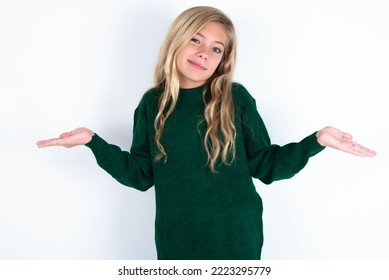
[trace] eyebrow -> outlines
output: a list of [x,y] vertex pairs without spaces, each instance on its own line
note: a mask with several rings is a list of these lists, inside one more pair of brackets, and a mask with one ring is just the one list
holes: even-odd
[[[225,47],[224,43],[220,41],[215,41],[213,42],[221,45],[224,47]],[[198,35],[202,37],[202,38],[206,38],[202,33],[199,32],[195,34]]]

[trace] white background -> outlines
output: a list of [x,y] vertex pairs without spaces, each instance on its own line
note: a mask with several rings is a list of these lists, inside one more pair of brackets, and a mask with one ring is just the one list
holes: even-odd
[[155,259],[154,236],[154,190],[143,193],[122,186],[97,166],[91,152],[86,147],[37,149],[36,140],[54,137],[62,132],[81,126],[89,127],[110,142],[129,150],[132,137],[133,112],[145,90],[152,86],[154,67],[162,41],[171,22],[184,9],[197,5],[212,5],[228,13],[235,24],[238,36],[238,63],[235,78],[247,87],[257,101],[258,109],[264,119],[274,143],[283,144],[299,140],[329,124],[352,133],[356,140],[378,151],[375,159],[360,158],[328,149],[313,158],[304,170],[293,178],[266,186],[256,180],[257,189],[264,201],[265,244],[263,250],[263,259],[389,259],[388,196],[388,148],[387,141],[389,122],[386,96],[389,91],[389,2],[385,0],[268,1],[180,1],[110,0],[36,1],[0,1],[0,259]]

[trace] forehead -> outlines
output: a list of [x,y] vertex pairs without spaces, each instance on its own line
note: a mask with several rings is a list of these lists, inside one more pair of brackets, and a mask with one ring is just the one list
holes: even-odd
[[220,44],[226,45],[227,41],[227,35],[225,26],[223,24],[216,22],[209,22],[211,23],[207,23],[204,27],[199,30],[197,34],[202,36],[206,39],[217,43],[222,43]]

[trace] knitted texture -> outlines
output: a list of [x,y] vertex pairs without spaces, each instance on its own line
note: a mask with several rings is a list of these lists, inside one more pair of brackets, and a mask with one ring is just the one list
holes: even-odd
[[155,185],[156,205],[155,240],[159,259],[260,259],[263,242],[262,201],[255,188],[252,177],[257,178],[267,185],[276,180],[291,178],[305,166],[310,158],[325,148],[317,142],[315,132],[298,143],[292,143],[282,146],[271,144],[266,128],[256,108],[255,100],[241,84],[233,83],[233,93],[236,110],[235,126],[237,131],[236,144],[236,159],[229,165],[219,163],[216,167],[216,173],[212,173],[207,163],[207,156],[203,142],[206,125],[204,118],[203,87],[188,89],[181,89],[175,110],[167,120],[162,140],[167,156],[166,160],[154,161],[157,150],[154,140],[155,131],[154,122],[157,112],[158,99],[163,89],[154,88],[146,92],[135,112],[132,145],[130,151],[122,151],[119,147],[109,144],[96,134],[86,146],[92,150],[99,165],[118,181],[127,186],[144,191]]

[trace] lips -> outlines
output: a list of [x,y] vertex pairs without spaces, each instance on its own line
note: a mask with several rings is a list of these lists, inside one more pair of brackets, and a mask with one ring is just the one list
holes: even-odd
[[207,68],[198,63],[194,62],[195,61],[188,60],[189,64],[193,67],[199,70],[207,70]]

